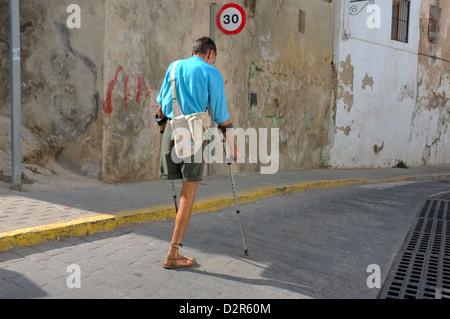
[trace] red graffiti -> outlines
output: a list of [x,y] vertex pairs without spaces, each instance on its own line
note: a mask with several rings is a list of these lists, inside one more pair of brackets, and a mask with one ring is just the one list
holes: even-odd
[[[134,81],[134,86],[130,79],[130,75],[123,75],[122,79],[123,85],[123,105],[126,109],[128,106],[128,102],[131,97],[133,92],[136,92],[136,103],[140,103],[141,99],[141,95],[144,94],[147,101],[151,99],[150,89],[147,84],[145,78],[142,74],[140,73]],[[123,67],[119,66],[116,72],[115,77],[108,85],[105,102],[104,100],[103,105],[103,109],[105,114],[111,114],[114,109],[112,103],[112,97],[115,90],[117,86],[119,73],[123,71]],[[131,81],[131,87],[129,86]]]
[[106,99],[103,104],[103,107],[105,114],[110,114],[113,112],[112,101],[112,96],[113,90],[114,90],[118,80],[118,74],[124,69],[120,66],[119,66],[116,73],[115,78],[115,79],[110,82],[108,86],[106,97]]
[[145,79],[141,73],[138,77],[137,82],[137,90],[136,103],[140,103],[140,99],[141,93],[145,93],[146,99],[149,100],[150,98],[150,93],[149,88],[146,83]]

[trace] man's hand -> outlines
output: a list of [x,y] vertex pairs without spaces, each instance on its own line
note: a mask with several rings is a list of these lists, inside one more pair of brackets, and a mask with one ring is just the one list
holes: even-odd
[[[158,115],[159,119],[162,119],[166,117],[163,112],[162,110],[162,106],[160,104],[159,106]],[[167,122],[162,125],[161,126],[161,131],[162,135],[164,133],[167,126]]]
[[[222,132],[224,136],[224,138],[228,147],[227,150],[233,154],[226,154],[227,156],[230,155],[233,159],[233,163],[236,163],[241,157],[241,155],[238,151],[236,146],[234,142],[234,137],[233,130],[223,130],[223,128],[227,127],[227,126],[231,125],[231,121],[229,120],[225,122],[218,125],[220,130],[222,128]],[[232,163],[228,163],[231,164],[233,164]]]

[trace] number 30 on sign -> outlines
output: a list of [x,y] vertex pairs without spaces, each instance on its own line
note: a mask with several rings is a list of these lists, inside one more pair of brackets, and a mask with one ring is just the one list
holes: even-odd
[[241,32],[244,28],[246,24],[247,17],[244,9],[238,4],[231,3],[222,7],[217,16],[217,24],[219,28],[224,34],[231,35],[235,35]]

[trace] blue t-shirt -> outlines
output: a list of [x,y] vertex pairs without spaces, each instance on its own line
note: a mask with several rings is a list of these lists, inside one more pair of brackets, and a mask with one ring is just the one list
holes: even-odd
[[[224,83],[223,77],[217,68],[208,64],[200,57],[195,56],[180,61],[177,66],[176,73],[176,86],[179,105],[184,115],[189,115],[194,113],[205,112],[209,105],[214,119],[217,124],[221,124],[230,119],[225,96]],[[175,61],[169,67],[163,82],[157,101],[162,107],[163,112],[168,118],[173,118],[172,99],[171,72]]]

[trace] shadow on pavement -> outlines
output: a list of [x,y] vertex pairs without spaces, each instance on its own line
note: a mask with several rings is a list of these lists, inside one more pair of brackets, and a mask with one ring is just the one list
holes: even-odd
[[42,290],[35,284],[25,276],[17,272],[6,270],[0,268],[0,299],[26,299],[41,298],[47,296],[47,293]]

